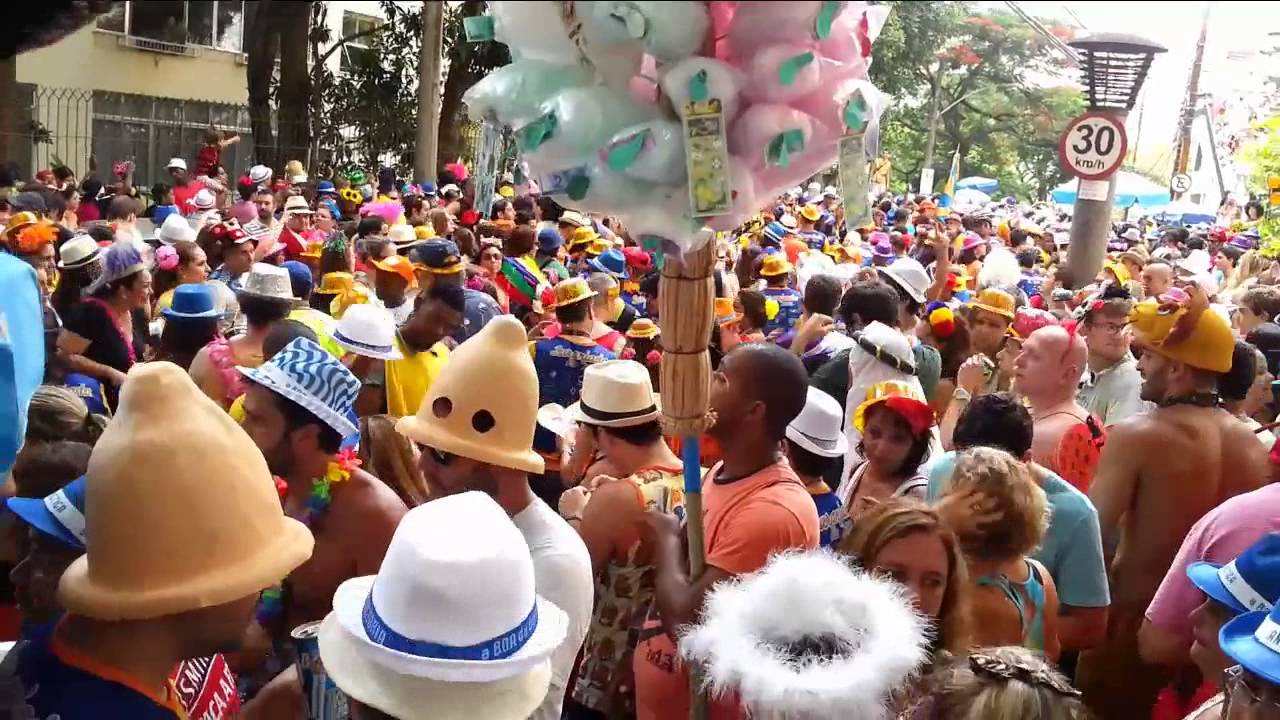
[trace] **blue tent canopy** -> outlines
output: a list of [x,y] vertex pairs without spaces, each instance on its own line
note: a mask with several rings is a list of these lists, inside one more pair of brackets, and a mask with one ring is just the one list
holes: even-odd
[[998,181],[994,179],[978,176],[971,176],[958,180],[955,186],[957,190],[964,189],[973,189],[989,195],[995,192],[999,185]]
[[[1114,203],[1115,208],[1126,208],[1134,204],[1145,207],[1157,207],[1169,205],[1169,193],[1168,189],[1138,174],[1122,171],[1117,173],[1117,182]],[[1076,199],[1079,180],[1073,179],[1051,190],[1051,198],[1054,203],[1062,205],[1073,205]]]

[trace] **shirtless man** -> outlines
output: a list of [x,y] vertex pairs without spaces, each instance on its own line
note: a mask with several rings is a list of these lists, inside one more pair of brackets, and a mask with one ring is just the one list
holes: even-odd
[[1188,530],[1203,514],[1230,497],[1259,488],[1267,480],[1267,455],[1248,427],[1218,406],[1216,390],[1219,375],[1230,368],[1234,340],[1227,322],[1209,308],[1204,291],[1192,286],[1190,302],[1171,313],[1161,314],[1154,299],[1138,305],[1130,317],[1136,344],[1144,350],[1138,367],[1143,376],[1142,399],[1158,403],[1159,407],[1113,426],[1089,495],[1098,512],[1105,548],[1115,548],[1109,571],[1112,605],[1107,644],[1082,654],[1076,680],[1088,703],[1104,718],[1146,718],[1158,692],[1170,680],[1168,671],[1141,662],[1136,637],[1146,609]]
[[1015,362],[1014,387],[1029,404],[1034,423],[1032,454],[1034,461],[1058,474],[1080,490],[1086,493],[1097,465],[1102,436],[1100,424],[1076,401],[1076,391],[1087,362],[1088,351],[1084,339],[1060,326],[1050,325],[1034,331],[1023,344]]
[[[331,355],[308,338],[296,338],[262,367],[246,371],[247,385],[242,426],[265,456],[270,470],[288,486],[282,497],[286,514],[307,524],[316,540],[312,558],[284,579],[284,591],[277,601],[261,600],[255,624],[249,630],[251,641],[242,658],[241,674],[252,673],[270,644],[288,646],[289,632],[300,624],[322,619],[330,611],[332,598],[339,584],[353,577],[376,574],[397,525],[408,509],[398,495],[380,480],[356,467],[339,447],[356,431],[351,410],[360,386],[359,381]],[[328,501],[317,490],[318,482],[327,479]]]

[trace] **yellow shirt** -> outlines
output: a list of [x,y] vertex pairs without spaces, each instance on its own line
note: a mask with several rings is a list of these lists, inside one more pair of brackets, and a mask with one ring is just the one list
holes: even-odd
[[287,319],[297,321],[311,329],[316,335],[320,346],[336,358],[341,359],[345,353],[344,349],[332,338],[338,322],[330,316],[320,311],[310,307],[298,307],[291,311]]
[[432,383],[444,366],[449,356],[449,348],[439,341],[427,351],[414,353],[396,336],[396,345],[404,355],[403,359],[385,361],[385,390],[388,412],[392,417],[402,417],[416,414]]

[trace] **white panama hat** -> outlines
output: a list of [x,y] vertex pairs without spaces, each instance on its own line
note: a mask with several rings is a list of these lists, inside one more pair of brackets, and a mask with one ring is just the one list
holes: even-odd
[[183,240],[195,242],[197,233],[188,220],[176,213],[170,213],[160,227],[156,229],[155,238],[164,245],[172,245],[179,241]]
[[559,435],[570,422],[602,427],[630,427],[654,421],[661,417],[659,399],[653,392],[649,372],[644,366],[634,360],[611,360],[588,366],[585,370],[579,400],[566,408],[551,403],[540,408],[537,417],[540,424]]
[[916,259],[903,257],[897,259],[886,267],[880,267],[876,270],[893,284],[904,291],[918,304],[925,304],[927,300],[926,294],[931,282],[923,266]]
[[61,269],[68,269],[80,267],[89,264],[98,258],[101,249],[95,240],[87,234],[81,234],[73,237],[62,244],[59,248],[60,259],[57,266]]
[[[401,718],[475,717],[524,718],[542,701],[548,690],[550,656],[566,638],[568,621],[565,612],[536,594],[533,564],[525,539],[506,514],[488,495],[474,491],[430,501],[409,511],[397,527],[378,574],[344,581],[334,596],[332,613],[323,621],[319,636],[321,657],[328,674],[343,691],[360,702]],[[450,712],[435,706],[442,699],[452,700]],[[486,711],[476,716],[480,704]]]
[[829,458],[842,457],[847,451],[847,440],[843,431],[843,409],[835,399],[823,391],[809,386],[805,405],[799,415],[789,423],[785,431],[786,436],[791,442],[816,455]]
[[381,360],[397,360],[403,357],[402,353],[395,345],[396,320],[386,310],[371,304],[356,304],[348,308],[339,321],[333,333],[333,339],[344,349],[355,354]]

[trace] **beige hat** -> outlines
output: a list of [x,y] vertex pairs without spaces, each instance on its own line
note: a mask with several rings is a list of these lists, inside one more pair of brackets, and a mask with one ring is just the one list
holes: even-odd
[[[60,581],[58,600],[72,613],[105,620],[148,619],[215,606],[252,596],[282,579],[311,556],[314,540],[305,525],[284,516],[271,473],[260,451],[235,421],[195,386],[185,371],[167,361],[134,365],[123,385],[118,410],[92,452],[87,473],[87,552],[67,569]],[[180,438],[200,440],[181,444]]]
[[511,315],[500,315],[451,353],[449,361],[433,382],[416,415],[401,418],[396,425],[397,431],[418,443],[480,462],[539,474],[544,471],[544,460],[532,448],[538,404],[538,381],[523,325]]
[[659,401],[653,392],[651,378],[646,367],[633,360],[611,360],[588,366],[584,372],[580,400],[565,408],[555,404],[544,405],[537,413],[538,422],[554,432],[568,422],[604,427],[630,427],[654,421],[661,417]]
[[306,198],[300,195],[289,196],[285,202],[283,209],[286,214],[303,215],[309,215],[314,213],[307,202]]

